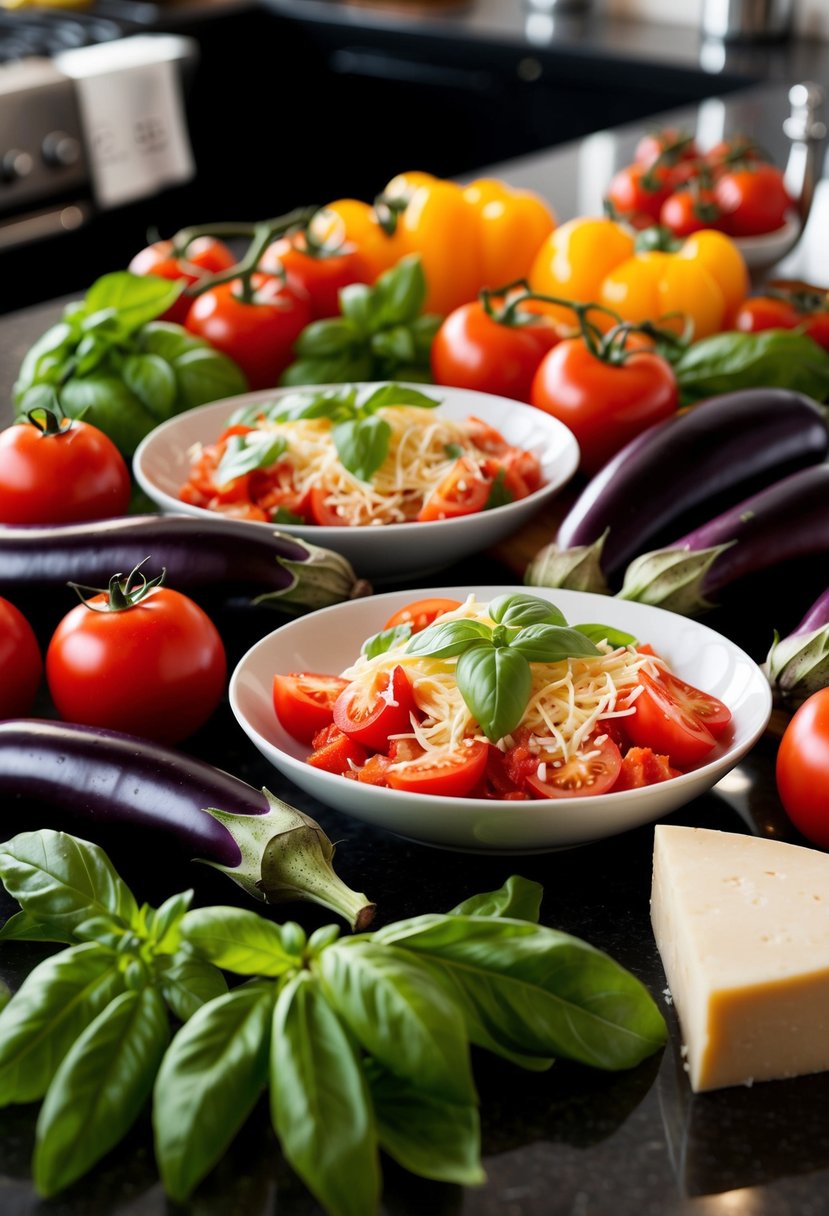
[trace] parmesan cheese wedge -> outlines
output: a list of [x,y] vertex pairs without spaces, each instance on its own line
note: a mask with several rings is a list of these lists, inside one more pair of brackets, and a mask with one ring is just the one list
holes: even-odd
[[686,1070],[694,1092],[829,1070],[829,855],[810,849],[769,839],[680,826],[656,826],[650,918],[683,1035]]

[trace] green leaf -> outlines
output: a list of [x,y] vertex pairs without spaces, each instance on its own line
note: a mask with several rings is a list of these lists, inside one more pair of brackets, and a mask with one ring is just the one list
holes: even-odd
[[342,422],[335,425],[332,429],[332,439],[342,465],[361,481],[370,482],[373,475],[382,465],[388,453],[391,425],[384,419],[374,416],[366,418]]
[[44,360],[48,358],[52,366],[62,367],[74,346],[76,339],[76,331],[72,325],[62,321],[51,327],[30,347],[23,359],[13,391],[15,405],[21,405],[23,396],[41,377],[41,366]]
[[[268,420],[276,422],[324,418],[335,420],[349,419],[356,416],[356,390],[350,386],[343,388],[327,388],[315,391],[299,392],[287,394],[276,400],[267,410],[265,415]],[[257,408],[261,411],[262,405],[249,407],[247,411],[240,412],[240,416],[235,415],[230,421],[251,422],[255,420],[255,414],[246,418],[243,414],[251,415]]]
[[582,632],[573,628],[543,624],[537,624],[522,628],[509,642],[510,649],[519,652],[530,662],[553,663],[571,658],[600,656],[603,652]]
[[528,703],[532,686],[532,675],[527,659],[511,647],[474,646],[460,655],[456,669],[456,681],[464,701],[488,738],[494,743],[511,732],[520,722]]
[[175,1015],[183,1022],[188,1021],[201,1006],[227,992],[227,984],[221,972],[208,962],[184,955],[177,955],[163,962],[158,972],[158,980],[162,996]]
[[494,621],[509,627],[524,627],[536,624],[544,624],[566,626],[567,622],[560,610],[549,601],[526,593],[511,593],[496,598],[489,605],[489,614]]
[[404,1168],[419,1176],[463,1186],[479,1185],[487,1179],[480,1163],[480,1124],[476,1105],[451,1103],[415,1087],[386,1071],[372,1065],[369,1070],[369,1084],[381,1147]]
[[562,1056],[599,1068],[614,1070],[632,1067],[661,1047],[666,1039],[665,1021],[644,985],[607,955],[573,936],[518,920],[453,915],[418,917],[389,926],[374,933],[374,942],[410,951],[445,969],[474,1014],[469,1033],[473,1042],[480,1043],[474,1023],[506,1051],[542,1057]]
[[27,389],[20,399],[18,414],[18,419],[26,422],[26,417],[31,410],[47,410],[60,416],[60,406],[58,396],[54,387],[44,384],[38,384]]
[[388,651],[401,642],[411,637],[412,633],[411,623],[406,622],[380,632],[367,639],[361,647],[361,653],[368,658],[373,658]]
[[515,501],[513,493],[506,487],[505,480],[505,469],[499,469],[493,482],[483,509],[488,510],[494,509],[508,504]]
[[55,926],[47,921],[39,921],[22,911],[11,915],[0,930],[0,942],[15,941],[28,941],[55,942],[65,944],[69,944],[74,940],[71,932]]
[[372,390],[367,398],[361,402],[361,409],[367,413],[373,413],[382,408],[400,406],[412,406],[427,409],[436,409],[441,403],[440,399],[428,395],[418,390],[394,382],[390,382]]
[[158,356],[168,363],[172,363],[178,358],[190,351],[204,349],[204,340],[191,334],[181,326],[171,322],[161,321],[152,321],[142,327],[136,336],[136,348],[144,353]]
[[409,328],[403,325],[398,325],[371,335],[370,342],[372,353],[378,359],[383,361],[391,368],[412,363],[416,360],[416,352],[414,339]]
[[328,384],[375,379],[374,363],[370,351],[366,349],[359,349],[339,355],[322,358],[302,358],[291,364],[281,375],[279,382],[281,386],[299,386],[311,384]]
[[176,376],[170,364],[158,355],[150,354],[128,355],[121,364],[121,373],[127,387],[141,402],[157,421],[164,421],[173,415],[177,396],[177,385]]
[[179,297],[184,287],[184,283],[150,275],[140,276],[123,270],[100,277],[92,286],[85,296],[84,309],[87,316],[101,310],[113,310],[117,311],[119,331],[123,334],[131,333],[164,313]]
[[307,971],[294,976],[279,994],[274,1013],[271,1062],[271,1106],[273,1123],[286,1159],[331,1216],[366,1216],[377,1211],[380,1189],[377,1136],[365,1077],[355,1045],[337,1015],[325,999],[317,980]]
[[504,917],[538,923],[540,915],[540,906],[543,895],[543,886],[537,882],[513,875],[497,890],[474,895],[452,909],[447,915]]
[[218,906],[190,911],[181,923],[182,939],[187,942],[204,958],[221,968],[238,974],[278,977],[297,967],[300,960],[285,948],[280,927],[252,910]]
[[130,926],[138,910],[134,897],[115,871],[105,852],[96,845],[61,832],[45,830],[20,834],[0,846],[0,878],[9,893],[32,918],[69,933],[78,925],[94,916],[111,916],[126,928]]
[[462,1104],[474,1099],[464,1022],[458,1009],[427,969],[416,965],[405,952],[363,940],[350,943],[336,943],[321,954],[319,964],[329,1000],[367,1052],[395,1074],[409,1079],[412,1083]]
[[674,365],[684,404],[739,389],[758,387],[780,387],[801,392],[823,402],[829,394],[829,354],[805,334],[792,330],[769,330],[754,334],[730,332],[712,336],[691,344]]
[[214,476],[215,483],[221,487],[235,479],[258,469],[266,469],[276,463],[287,447],[287,442],[283,435],[274,435],[267,431],[254,431],[244,435],[233,435],[229,439]]
[[375,309],[373,318],[375,328],[387,328],[412,322],[421,313],[426,296],[427,286],[420,255],[412,254],[401,259],[391,268],[380,275],[374,286]]
[[229,358],[205,343],[198,348],[188,350],[174,359],[173,364],[178,387],[178,410],[192,408],[199,405],[237,395],[247,390],[247,382],[241,369]]
[[62,1059],[82,1031],[112,999],[125,989],[113,952],[90,942],[69,948],[41,962],[29,975],[15,996],[0,1014],[0,1106],[35,1100],[43,1096]]
[[326,358],[341,355],[350,351],[362,338],[356,325],[347,316],[314,321],[304,328],[294,346],[295,353],[302,359]]
[[192,902],[194,891],[191,889],[185,892],[175,894],[167,899],[157,910],[149,910],[146,925],[146,935],[157,952],[172,954],[178,949],[181,936],[181,923]]
[[597,644],[605,641],[614,649],[636,646],[638,640],[635,636],[628,633],[603,624],[588,623],[578,625],[573,627]]
[[461,655],[471,647],[491,643],[492,631],[485,623],[470,619],[461,619],[432,625],[414,635],[406,648],[406,653],[426,657],[443,658]]
[[86,378],[70,379],[60,390],[60,405],[68,417],[80,417],[104,431],[125,456],[131,456],[139,443],[155,424],[155,420],[119,377],[110,371],[102,372]]
[[65,1057],[48,1090],[38,1120],[32,1173],[39,1194],[50,1196],[63,1189],[85,1173],[123,1138],[142,1110],[150,1092],[170,1036],[167,1015],[161,997],[153,988],[123,992],[88,1026]]
[[272,983],[248,983],[202,1006],[176,1034],[161,1064],[154,1091],[153,1110],[156,1155],[165,1190],[171,1198],[182,1203],[219,1160],[253,1108],[267,1082],[272,1010],[275,990]]

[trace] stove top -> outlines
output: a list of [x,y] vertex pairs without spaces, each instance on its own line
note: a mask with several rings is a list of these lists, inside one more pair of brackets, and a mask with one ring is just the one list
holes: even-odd
[[17,61],[33,56],[46,57],[71,49],[109,41],[158,26],[159,10],[156,5],[138,0],[98,0],[93,10],[72,10],[64,8],[42,8],[0,9],[0,64]]

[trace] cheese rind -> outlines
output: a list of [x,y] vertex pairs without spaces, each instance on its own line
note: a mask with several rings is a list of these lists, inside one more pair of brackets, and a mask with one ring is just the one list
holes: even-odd
[[829,856],[814,850],[769,839],[673,825],[656,826],[651,911],[653,928],[687,1049],[686,1066],[694,1092],[829,1069]]

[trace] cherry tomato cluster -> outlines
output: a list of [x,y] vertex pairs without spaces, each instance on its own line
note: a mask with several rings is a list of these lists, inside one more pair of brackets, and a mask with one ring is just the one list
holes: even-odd
[[803,283],[774,283],[769,285],[764,294],[747,299],[738,310],[735,320],[735,329],[747,333],[757,333],[772,329],[799,329],[824,349],[829,350],[829,299],[826,291]]
[[740,136],[732,137],[703,153],[689,134],[669,128],[645,136],[637,146],[634,163],[620,169],[612,178],[606,195],[610,212],[638,229],[660,224],[681,238],[704,229],[717,229],[737,238],[766,234],[782,227],[793,204],[785,185],[783,172],[768,160],[752,141]]

